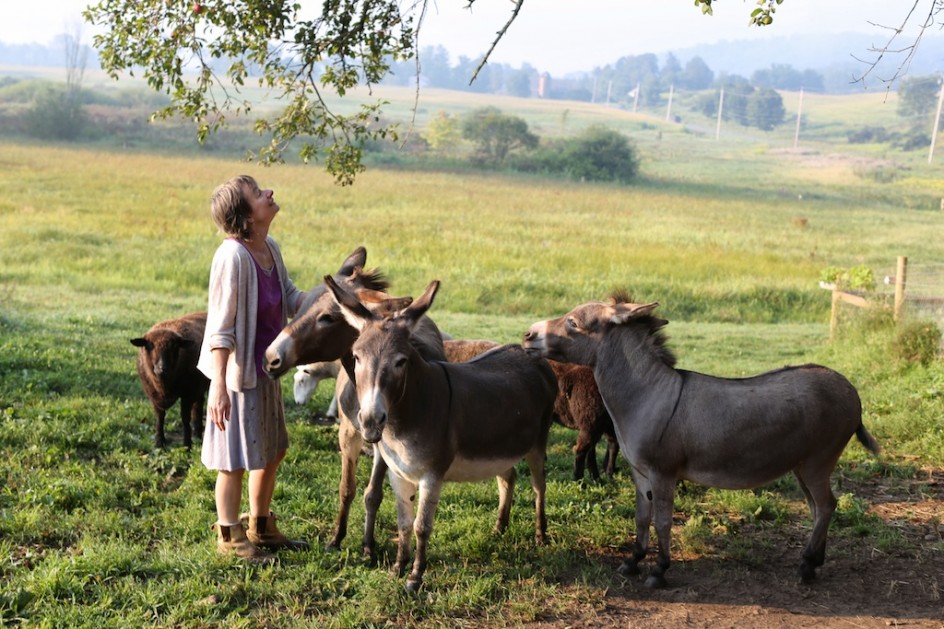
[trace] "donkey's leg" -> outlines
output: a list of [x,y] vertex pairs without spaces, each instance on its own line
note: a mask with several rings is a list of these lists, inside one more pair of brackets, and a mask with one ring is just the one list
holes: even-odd
[[815,520],[815,504],[812,496],[805,482],[799,473],[794,470],[794,475],[805,497],[809,509],[811,513],[811,517]]
[[676,478],[659,475],[653,475],[652,479],[653,505],[654,526],[658,537],[659,548],[657,561],[645,583],[646,587],[655,588],[665,587],[665,574],[671,563],[670,556],[671,532]]
[[341,472],[339,484],[339,510],[334,534],[332,540],[328,543],[327,548],[335,550],[339,549],[347,531],[350,508],[356,494],[356,465],[364,440],[344,412],[341,412],[338,435],[341,463]]
[[635,468],[631,468],[635,487],[635,500],[636,506],[635,521],[636,537],[633,547],[632,554],[623,561],[618,570],[623,576],[638,575],[640,571],[638,566],[639,562],[644,560],[648,549],[649,531],[652,515],[652,494],[647,480],[639,476]]
[[414,504],[417,493],[417,485],[399,476],[394,472],[388,476],[396,497],[397,505],[398,546],[396,562],[390,571],[399,576],[403,576],[410,558],[412,541],[412,531],[414,523]]
[[363,555],[373,567],[376,563],[376,557],[374,533],[377,514],[383,498],[383,483],[388,467],[382,457],[379,446],[374,448],[374,454],[373,465],[369,482],[364,494],[365,516],[365,522],[363,540]]
[[801,579],[805,584],[810,582],[816,578],[815,569],[824,563],[828,529],[832,515],[835,510],[837,502],[830,485],[830,478],[832,467],[828,467],[825,471],[821,468],[814,471],[799,469],[794,472],[807,492],[812,504],[811,513],[814,522],[811,537],[803,552],[801,564],[799,570]]
[[407,592],[417,592],[422,585],[423,579],[427,564],[427,555],[429,538],[432,532],[434,518],[437,510],[443,483],[442,479],[434,479],[429,481],[425,480],[420,483],[419,490],[419,498],[417,508],[417,515],[412,526],[416,537],[416,554],[412,571],[407,579],[406,588]]
[[546,450],[546,441],[526,454],[526,462],[530,471],[532,488],[535,495],[535,543],[540,546],[545,544],[547,540],[546,495],[546,472],[545,468]]
[[509,523],[511,507],[513,500],[514,487],[517,475],[516,470],[512,467],[504,473],[496,477],[498,487],[499,499],[499,503],[498,516],[494,530],[495,535],[503,533]]

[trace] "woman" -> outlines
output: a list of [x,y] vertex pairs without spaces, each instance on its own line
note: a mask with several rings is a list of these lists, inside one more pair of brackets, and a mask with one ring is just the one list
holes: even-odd
[[[211,216],[227,237],[214,254],[209,281],[208,319],[198,367],[211,381],[207,403],[207,418],[201,458],[205,467],[218,471],[215,489],[217,545],[218,552],[258,562],[271,562],[275,557],[264,550],[281,548],[304,549],[308,544],[286,538],[276,526],[275,515],[270,509],[278,469],[288,445],[280,383],[265,376],[262,367],[265,349],[295,312],[304,294],[289,278],[277,243],[267,235],[279,208],[271,190],[261,190],[252,176],[238,176],[215,189],[211,201]],[[248,470],[249,513],[240,514],[244,470]]]

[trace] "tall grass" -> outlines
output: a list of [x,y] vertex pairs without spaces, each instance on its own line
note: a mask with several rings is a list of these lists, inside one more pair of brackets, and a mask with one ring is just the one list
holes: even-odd
[[[357,245],[367,245],[370,263],[388,271],[397,293],[417,295],[433,277],[444,281],[432,315],[453,336],[515,341],[530,323],[625,286],[642,299],[660,301],[680,367],[737,377],[789,363],[820,361],[846,372],[863,394],[867,424],[886,449],[884,468],[877,469],[859,446],[850,446],[841,465],[861,473],[910,473],[917,465],[941,466],[942,367],[939,361],[915,366],[889,357],[890,329],[884,325],[860,325],[834,344],[827,344],[829,295],[815,284],[824,266],[887,265],[897,254],[939,263],[942,213],[900,205],[885,184],[863,181],[849,200],[850,181],[814,180],[767,150],[721,151],[706,139],[667,136],[640,140],[649,157],[639,186],[591,186],[515,177],[371,170],[352,188],[339,188],[317,169],[291,165],[269,169],[217,159],[160,157],[133,152],[0,144],[0,455],[6,460],[0,480],[0,622],[41,626],[371,626],[512,624],[602,610],[614,575],[602,558],[621,551],[634,510],[625,461],[618,482],[581,486],[570,480],[574,434],[555,427],[549,454],[548,513],[552,544],[533,548],[532,501],[526,482],[520,482],[509,530],[499,539],[489,534],[497,500],[493,483],[447,486],[437,517],[425,592],[418,598],[403,595],[401,581],[361,563],[358,542],[364,510],[356,500],[348,540],[339,554],[323,552],[337,509],[336,428],[308,422],[309,409],[289,407],[291,445],[274,501],[285,530],[313,541],[312,551],[284,556],[274,568],[252,568],[217,557],[213,545],[213,475],[199,464],[199,454],[177,447],[153,451],[151,413],[134,374],[134,349],[128,341],[157,320],[204,308],[209,261],[220,238],[207,216],[208,194],[217,183],[245,170],[274,190],[283,210],[272,228],[298,285],[313,286]],[[677,509],[691,516],[679,540],[681,557],[705,553],[747,561],[756,554],[724,534],[746,521],[782,522],[799,516],[801,495],[789,481],[756,492],[732,495],[692,488],[680,494]],[[834,536],[870,535],[894,545],[893,526],[863,518],[849,499],[849,516],[836,522]],[[395,513],[389,494],[380,511],[379,532],[383,566],[392,560]],[[330,392],[322,386],[315,403],[323,408]],[[179,435],[179,422],[172,412],[169,433]],[[363,463],[357,475],[364,486],[368,469]]]

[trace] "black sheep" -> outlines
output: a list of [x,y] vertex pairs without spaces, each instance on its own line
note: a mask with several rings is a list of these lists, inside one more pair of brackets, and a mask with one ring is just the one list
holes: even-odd
[[202,436],[204,404],[210,381],[196,368],[208,316],[204,311],[186,315],[180,318],[157,323],[142,337],[131,339],[131,343],[140,348],[137,357],[137,369],[144,391],[151,403],[156,417],[155,436],[155,447],[165,447],[164,423],[167,410],[179,399],[184,435],[184,445],[190,449],[192,442],[192,432]]

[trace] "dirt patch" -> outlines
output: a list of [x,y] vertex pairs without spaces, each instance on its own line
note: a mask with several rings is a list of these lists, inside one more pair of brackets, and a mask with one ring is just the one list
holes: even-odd
[[896,169],[904,167],[895,161],[863,155],[832,153],[822,153],[812,149],[796,148],[798,149],[785,148],[768,151],[772,155],[776,155],[786,159],[790,159],[806,167],[815,169],[832,167],[861,168],[889,168]]
[[883,525],[857,536],[854,526],[831,532],[826,561],[814,583],[803,586],[796,575],[802,548],[809,534],[809,520],[798,516],[787,527],[743,527],[737,535],[750,537],[750,556],[673,557],[673,564],[667,574],[669,586],[658,591],[644,588],[644,577],[624,579],[616,571],[622,557],[614,555],[601,558],[613,572],[612,586],[604,598],[604,608],[535,623],[533,627],[824,627],[944,627],[944,469],[928,469],[909,479],[882,478],[856,482],[842,479],[842,492],[850,492],[870,504],[867,513],[881,518]]

